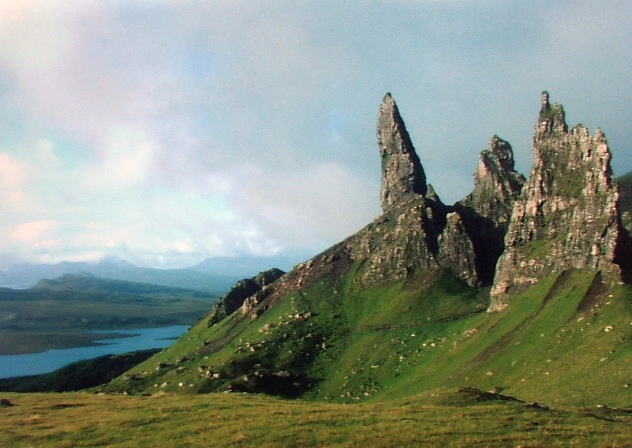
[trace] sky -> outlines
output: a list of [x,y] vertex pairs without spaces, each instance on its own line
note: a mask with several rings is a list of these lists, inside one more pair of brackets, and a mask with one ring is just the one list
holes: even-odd
[[542,90],[549,90],[551,101],[564,104],[568,125],[585,124],[591,132],[603,128],[613,155],[615,175],[632,171],[632,1],[455,0],[319,1],[0,0],[0,267],[19,262],[93,261],[115,256],[145,267],[185,267],[214,256],[279,255],[309,258],[363,227],[379,215],[380,162],[376,138],[377,111],[385,92],[393,93],[430,182],[446,204],[468,195],[479,154],[495,133],[512,144],[519,171],[528,175],[533,157],[531,145]]

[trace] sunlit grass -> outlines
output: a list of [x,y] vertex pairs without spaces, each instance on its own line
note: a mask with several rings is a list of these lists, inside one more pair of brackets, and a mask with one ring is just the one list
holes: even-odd
[[337,446],[346,447],[367,446],[376,447],[429,446],[547,446],[628,446],[632,433],[631,418],[608,421],[573,410],[546,410],[530,409],[519,403],[493,402],[478,404],[466,403],[447,405],[440,401],[456,392],[443,390],[436,397],[418,397],[386,403],[353,405],[283,400],[263,396],[235,394],[181,395],[160,395],[145,397],[74,394],[8,394],[4,396],[16,406],[0,408],[0,445],[20,447],[35,446],[73,447],[82,446],[152,447],[157,446],[214,446],[301,447]]

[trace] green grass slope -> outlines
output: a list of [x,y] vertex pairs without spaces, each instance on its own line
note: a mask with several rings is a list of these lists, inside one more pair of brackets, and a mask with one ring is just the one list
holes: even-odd
[[355,266],[343,277],[323,276],[302,290],[293,292],[256,319],[240,316],[239,311],[210,328],[204,318],[173,345],[110,383],[105,390],[112,392],[145,393],[171,392],[194,393],[227,390],[253,392],[347,403],[392,400],[469,384],[483,390],[499,390],[527,401],[537,401],[552,405],[588,406],[602,403],[611,406],[632,406],[632,372],[629,367],[632,356],[632,290],[624,284],[609,288],[601,282],[599,274],[583,271],[571,271],[553,275],[513,299],[510,307],[499,313],[486,313],[486,292],[469,288],[445,271],[420,272],[407,280],[372,289],[362,288],[356,278],[362,266]]

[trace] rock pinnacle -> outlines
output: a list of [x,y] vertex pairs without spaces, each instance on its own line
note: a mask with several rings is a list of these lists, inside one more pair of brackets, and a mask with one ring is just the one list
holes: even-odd
[[423,168],[415,150],[395,102],[388,92],[384,98],[379,110],[377,133],[379,147],[382,160],[381,204],[383,212],[415,196],[426,196],[427,190],[426,178]]

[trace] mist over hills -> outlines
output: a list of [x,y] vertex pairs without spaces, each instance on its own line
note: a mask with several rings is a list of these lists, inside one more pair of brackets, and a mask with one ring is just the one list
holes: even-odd
[[229,276],[234,277],[236,274],[240,279],[252,277],[258,273],[273,267],[286,271],[290,270],[296,265],[302,262],[310,256],[309,254],[298,254],[290,256],[248,256],[248,255],[233,257],[216,257],[208,258],[195,265],[187,268],[189,270],[217,275]]
[[102,278],[198,290],[219,295],[223,294],[237,281],[254,275],[273,266],[288,270],[304,258],[276,256],[267,257],[243,256],[241,257],[215,257],[206,259],[191,267],[180,269],[163,269],[140,267],[121,259],[110,258],[95,263],[85,262],[62,262],[54,264],[17,264],[0,271],[0,286],[19,289],[30,288],[43,279],[53,279],[66,274],[90,274]]

